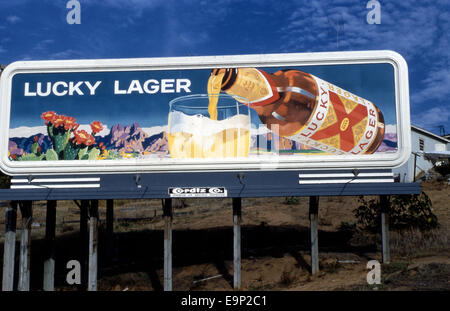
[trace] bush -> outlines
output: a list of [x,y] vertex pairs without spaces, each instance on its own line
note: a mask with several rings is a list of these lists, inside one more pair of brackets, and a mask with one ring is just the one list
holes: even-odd
[[291,196],[289,197],[285,197],[285,199],[284,204],[291,205],[295,205],[299,204],[300,201],[299,198]]
[[10,177],[0,172],[0,189],[6,189],[10,188]]
[[[439,227],[437,217],[432,210],[432,202],[424,191],[419,195],[398,195],[390,197],[389,224],[391,229],[411,229],[428,230]],[[354,210],[354,214],[357,219],[358,225],[365,229],[372,231],[379,231],[381,224],[381,206],[378,199],[365,200],[362,196],[359,198],[360,206]]]
[[444,177],[450,174],[450,162],[445,163],[440,165],[437,165],[434,167],[435,171],[442,175]]

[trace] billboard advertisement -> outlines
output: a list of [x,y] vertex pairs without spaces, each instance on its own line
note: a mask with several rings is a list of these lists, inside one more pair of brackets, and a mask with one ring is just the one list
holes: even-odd
[[101,60],[41,61],[16,62],[6,67],[0,83],[1,114],[0,169],[8,175],[86,173],[111,173],[255,170],[275,170],[335,168],[388,168],[400,165],[406,161],[410,152],[410,136],[408,74],[406,62],[399,54],[389,51],[249,55]]

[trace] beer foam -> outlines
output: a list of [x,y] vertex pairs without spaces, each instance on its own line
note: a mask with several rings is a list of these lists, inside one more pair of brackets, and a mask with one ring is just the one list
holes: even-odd
[[187,115],[178,111],[174,111],[169,114],[169,132],[172,133],[182,132],[198,136],[209,136],[228,129],[244,129],[249,130],[250,126],[250,120],[248,115],[237,114],[227,119],[218,121],[209,118],[199,114],[197,115]]

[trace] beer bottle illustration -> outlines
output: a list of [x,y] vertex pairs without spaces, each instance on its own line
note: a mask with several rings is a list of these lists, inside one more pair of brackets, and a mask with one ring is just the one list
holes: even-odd
[[[281,70],[271,74],[256,68],[218,68],[212,70],[208,83],[208,94],[223,92],[246,99],[246,103],[257,112],[261,121],[269,128],[278,128],[279,135],[331,154],[341,155],[346,154],[371,154],[375,152],[382,142],[385,130],[384,119],[383,115],[379,108],[369,101],[326,81],[307,73],[297,70]],[[214,102],[210,102],[209,112],[214,114]]]

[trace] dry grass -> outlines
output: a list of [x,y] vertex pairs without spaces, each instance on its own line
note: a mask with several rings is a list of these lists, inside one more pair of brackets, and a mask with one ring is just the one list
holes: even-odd
[[443,228],[428,231],[412,230],[397,232],[391,232],[390,239],[391,254],[395,256],[411,258],[415,258],[423,256],[427,256],[432,254],[450,252],[450,231],[447,226]]

